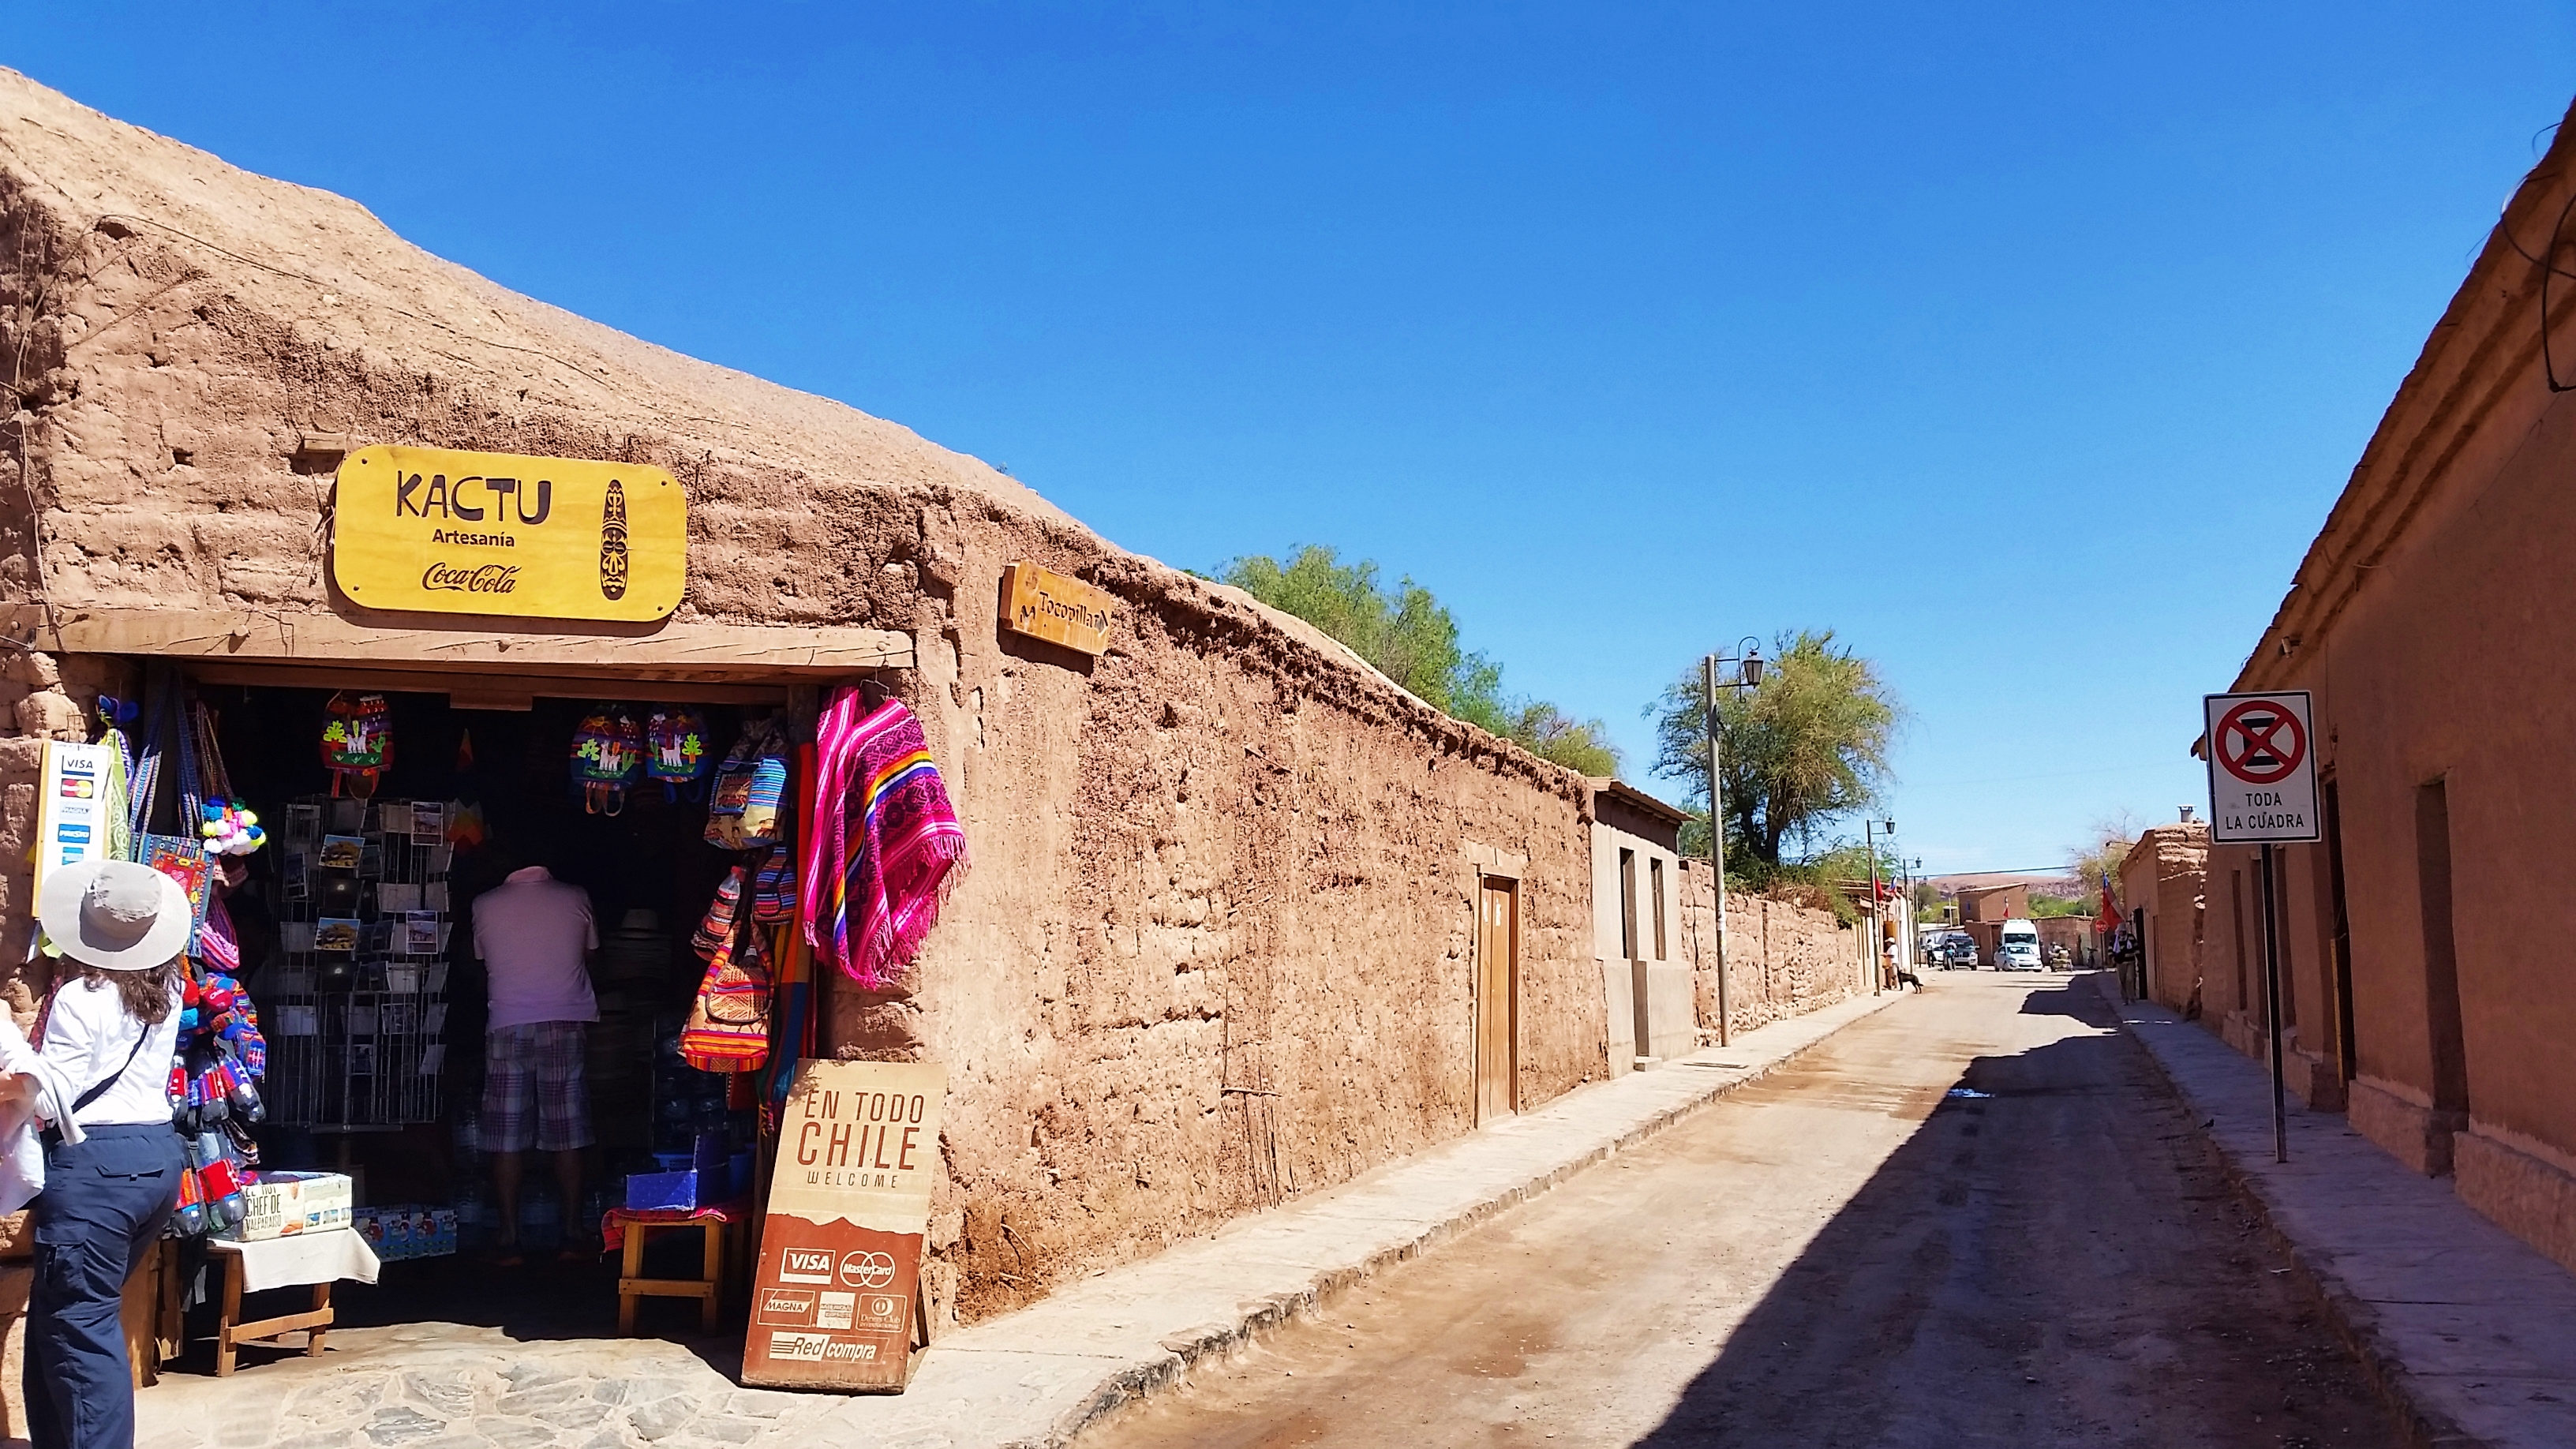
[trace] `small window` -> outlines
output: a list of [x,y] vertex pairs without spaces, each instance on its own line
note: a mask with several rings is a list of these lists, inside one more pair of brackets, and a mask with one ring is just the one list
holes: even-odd
[[1659,857],[1650,858],[1650,884],[1652,900],[1654,959],[1662,961],[1667,959],[1664,861]]

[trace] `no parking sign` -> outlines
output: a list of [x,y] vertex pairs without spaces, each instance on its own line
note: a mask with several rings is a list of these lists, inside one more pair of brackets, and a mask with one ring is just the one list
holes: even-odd
[[2305,690],[2257,694],[2218,694],[2205,696],[2206,748],[2210,786],[2212,840],[2219,843],[2306,842],[2320,839],[2314,744],[2310,728],[2310,694]]

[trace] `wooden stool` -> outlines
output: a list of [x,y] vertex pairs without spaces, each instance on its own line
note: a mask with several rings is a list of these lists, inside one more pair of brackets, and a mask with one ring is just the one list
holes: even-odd
[[[712,1332],[718,1325],[720,1303],[728,1279],[729,1251],[737,1223],[710,1217],[677,1222],[624,1220],[623,1264],[619,1287],[618,1334],[634,1336],[640,1299],[647,1297],[697,1298],[701,1303],[701,1329]],[[703,1276],[698,1279],[643,1278],[643,1253],[648,1236],[654,1232],[700,1231],[703,1248]]]
[[287,1347],[273,1342],[278,1335],[299,1330],[307,1331],[304,1356],[317,1358],[324,1353],[326,1328],[334,1321],[330,1279],[311,1285],[310,1310],[246,1322],[241,1321],[244,1267],[238,1249],[227,1251],[229,1245],[216,1241],[209,1256],[223,1264],[224,1280],[218,1324],[216,1373],[220,1378],[235,1373],[237,1349],[245,1343],[263,1343],[270,1347]]

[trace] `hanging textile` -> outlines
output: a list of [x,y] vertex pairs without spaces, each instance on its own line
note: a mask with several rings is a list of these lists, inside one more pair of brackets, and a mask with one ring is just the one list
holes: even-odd
[[175,668],[156,664],[147,669],[147,726],[142,769],[156,782],[174,772],[178,787],[177,818],[179,834],[154,833],[145,828],[154,820],[154,790],[139,790],[132,806],[136,859],[178,882],[187,895],[193,915],[190,951],[194,952],[195,934],[205,923],[212,867],[196,828],[203,808],[199,745],[192,715],[193,703],[185,698],[185,688]]
[[810,945],[854,981],[873,990],[889,984],[913,961],[936,922],[948,886],[968,862],[967,844],[918,721],[900,701],[891,699],[866,715],[858,690],[841,690],[824,713],[818,732],[817,814],[803,879]]
[[714,777],[704,837],[708,843],[727,850],[744,850],[776,845],[792,827],[783,812],[787,772],[786,759],[790,746],[782,718],[771,715],[746,724]]
[[[760,1107],[763,1131],[774,1134],[799,1064],[815,1053],[814,956],[805,931],[808,924],[801,916],[779,933],[780,947],[775,956],[772,999],[774,1020],[770,1053],[760,1081]],[[790,796],[809,840],[820,817],[813,807],[818,752],[811,742],[795,745],[791,769]],[[780,857],[789,856],[794,846],[780,850]]]
[[102,694],[96,702],[102,730],[100,743],[107,747],[109,778],[104,814],[108,830],[104,853],[109,860],[134,861],[134,824],[132,807],[135,764],[133,749],[126,730],[138,723],[142,712],[139,703]]
[[730,931],[712,957],[680,1039],[679,1054],[688,1065],[709,1073],[747,1073],[759,1070],[769,1051],[770,976],[768,966],[769,934],[750,921],[747,911],[733,913]]

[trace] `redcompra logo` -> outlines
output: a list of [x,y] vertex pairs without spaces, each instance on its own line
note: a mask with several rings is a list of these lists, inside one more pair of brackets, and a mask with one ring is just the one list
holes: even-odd
[[773,1332],[769,1356],[774,1361],[791,1361],[822,1362],[830,1342],[829,1335],[818,1333]]
[[830,1285],[834,1282],[835,1254],[830,1248],[785,1248],[782,1255],[779,1277],[780,1282]]

